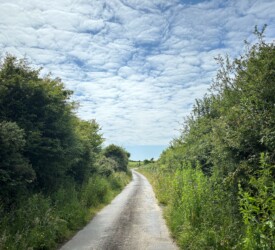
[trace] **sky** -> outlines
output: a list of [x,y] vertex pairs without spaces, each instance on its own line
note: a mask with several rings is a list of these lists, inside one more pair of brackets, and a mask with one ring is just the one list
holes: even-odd
[[80,104],[76,115],[85,120],[95,119],[100,124],[106,145],[113,143],[126,148],[131,154],[132,160],[157,159],[159,155],[180,132],[184,118],[191,112],[195,99],[203,97],[209,88],[218,68],[214,57],[227,54],[233,58],[240,55],[244,50],[243,40],[256,41],[252,33],[255,26],[268,25],[265,35],[267,40],[274,41],[275,33],[275,0],[212,0],[208,1],[190,0],[52,0],[45,1],[37,0],[0,0],[0,54],[2,59],[7,52],[20,58],[26,57],[34,68],[43,66],[42,75],[51,72],[53,77],[60,77],[67,88],[74,91],[72,99]]

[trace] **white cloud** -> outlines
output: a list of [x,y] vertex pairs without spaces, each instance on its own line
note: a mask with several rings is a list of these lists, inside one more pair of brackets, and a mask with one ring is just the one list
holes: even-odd
[[86,32],[96,33],[103,29],[105,25],[105,24],[103,20],[85,20],[84,18],[84,20],[80,22],[79,27],[79,31]]
[[194,4],[185,4],[179,0],[115,0],[111,1],[101,0],[62,0],[56,1],[24,0],[0,0],[0,53],[9,52],[21,57],[26,55],[34,65],[44,67],[43,73],[50,71],[55,75],[62,78],[67,87],[75,91],[73,98],[81,103],[77,114],[84,119],[96,118],[102,127],[106,141],[122,145],[167,145],[171,139],[177,135],[184,116],[190,112],[195,99],[203,96],[209,87],[217,67],[214,57],[220,54],[238,55],[242,49],[243,39],[253,40],[251,33],[256,25],[268,24],[267,40],[275,39],[275,19],[274,14],[275,2],[271,0],[233,1],[212,0],[208,1],[187,1]]

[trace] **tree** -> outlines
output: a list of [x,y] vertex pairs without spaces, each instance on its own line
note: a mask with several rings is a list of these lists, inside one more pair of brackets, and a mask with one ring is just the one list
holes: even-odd
[[146,159],[143,161],[144,165],[146,165],[150,163],[150,160]]
[[111,144],[104,149],[103,154],[105,157],[113,159],[116,163],[117,161],[118,166],[116,170],[121,171],[125,171],[125,173],[128,169],[128,155],[126,150],[121,147],[117,146],[118,145]]
[[70,169],[73,161],[75,136],[72,119],[73,117],[73,105],[69,102],[69,98],[72,92],[65,89],[63,84],[60,79],[52,79],[48,76],[41,78],[39,75],[39,70],[30,69],[26,60],[18,60],[14,57],[8,55],[0,67],[0,121],[9,121],[16,122],[19,127],[24,130],[26,143],[24,149],[23,154],[29,161],[36,173],[36,179],[35,184],[37,189],[46,191],[54,189],[62,183],[68,169]]
[[28,184],[33,182],[35,178],[35,173],[28,161],[23,155],[24,146],[26,142],[24,138],[25,134],[23,130],[19,128],[15,122],[8,122],[4,121],[0,123],[0,187],[1,185],[0,193],[0,200],[4,200],[6,204],[9,204],[15,200],[18,196],[19,191],[24,192]]
[[101,151],[102,144],[104,140],[102,136],[99,132],[100,132],[100,128],[95,120],[87,121],[80,120],[80,119],[75,117],[75,121],[74,121],[77,138],[75,142],[75,152],[74,159],[72,167],[69,171],[69,174],[74,178],[77,183],[81,184],[87,181],[91,174],[97,172],[97,168],[96,163],[98,155]]
[[272,163],[275,163],[275,138],[274,134],[275,128],[275,84],[274,86],[275,76],[274,72],[275,64],[275,47],[273,43],[267,44],[263,39],[263,34],[265,27],[259,32],[256,26],[254,34],[258,36],[259,42],[251,46],[248,44],[247,53],[231,62],[227,59],[220,59],[221,69],[218,73],[214,88],[220,93],[219,102],[220,117],[214,123],[215,132],[214,136],[215,140],[215,144],[218,144],[220,149],[216,147],[216,152],[221,152],[221,148],[228,157],[223,164],[229,166],[228,162],[228,158],[234,158],[235,163],[231,168],[225,167],[225,174],[234,173],[236,177],[243,173],[246,177],[252,172],[257,171],[259,167],[260,155],[263,152],[268,154]]

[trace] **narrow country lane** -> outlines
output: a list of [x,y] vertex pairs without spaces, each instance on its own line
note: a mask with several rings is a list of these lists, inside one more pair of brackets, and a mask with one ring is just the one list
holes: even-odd
[[107,206],[95,216],[91,222],[82,230],[77,233],[74,237],[61,248],[61,250],[121,250],[172,250],[177,248],[170,237],[167,227],[161,213],[161,210],[157,203],[154,193],[151,186],[145,177],[133,170],[133,181]]

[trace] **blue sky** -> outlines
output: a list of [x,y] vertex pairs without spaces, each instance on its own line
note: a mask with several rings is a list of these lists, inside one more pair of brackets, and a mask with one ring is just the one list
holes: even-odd
[[19,57],[27,57],[34,67],[43,67],[42,75],[52,71],[53,76],[61,77],[67,88],[74,91],[73,99],[79,102],[80,106],[77,113],[83,119],[96,119],[101,126],[107,144],[114,143],[124,147],[130,151],[133,159],[157,158],[161,150],[167,146],[172,139],[178,136],[184,117],[188,115],[196,98],[201,98],[207,91],[218,67],[214,59],[218,54],[236,57],[243,51],[243,40],[253,41],[252,31],[256,25],[268,24],[266,35],[267,40],[275,40],[275,0],[213,0],[209,1],[187,0],[52,0],[45,1],[35,0],[0,0],[0,53],[2,57],[8,52]]

